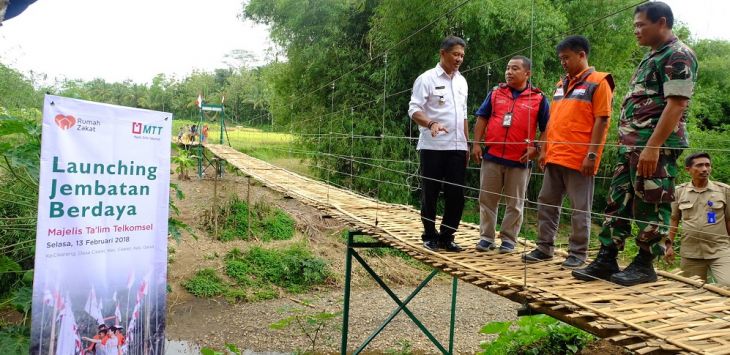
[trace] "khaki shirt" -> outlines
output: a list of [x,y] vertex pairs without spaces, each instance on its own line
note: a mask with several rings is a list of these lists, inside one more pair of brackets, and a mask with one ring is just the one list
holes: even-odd
[[[682,221],[680,256],[688,258],[709,259],[730,255],[730,239],[726,226],[726,218],[730,218],[730,186],[719,182],[709,181],[705,190],[697,190],[690,181],[676,186],[676,198],[672,205],[672,219]],[[708,223],[708,214],[711,210],[715,212],[715,223]],[[712,201],[712,206],[708,205],[708,201]]]

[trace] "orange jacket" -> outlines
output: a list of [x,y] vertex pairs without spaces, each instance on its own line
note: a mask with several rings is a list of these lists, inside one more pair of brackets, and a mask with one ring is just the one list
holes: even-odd
[[[615,84],[610,73],[597,72],[591,67],[579,74],[576,79],[569,82],[565,79],[558,82],[551,106],[550,117],[546,134],[545,155],[546,163],[550,163],[581,171],[583,161],[587,154],[596,117],[611,116],[611,103]],[[607,125],[597,153],[594,174],[597,173],[609,125]]]

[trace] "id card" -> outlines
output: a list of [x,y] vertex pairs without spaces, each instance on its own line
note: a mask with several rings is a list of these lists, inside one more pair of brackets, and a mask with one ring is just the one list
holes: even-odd
[[512,122],[512,113],[510,112],[506,112],[503,118],[503,127],[510,127]]
[[[712,224],[716,223],[716,212],[715,212],[711,210],[707,212],[707,222],[708,224]],[[709,208],[712,208],[713,204],[713,202],[712,201],[708,201],[707,204]]]
[[708,224],[712,224],[716,223],[716,213],[713,211],[709,212],[707,212],[707,222]]

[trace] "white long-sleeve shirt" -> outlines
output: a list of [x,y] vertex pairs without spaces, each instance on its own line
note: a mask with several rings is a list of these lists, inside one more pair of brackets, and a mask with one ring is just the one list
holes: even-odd
[[425,72],[418,77],[414,83],[408,113],[412,119],[414,113],[422,111],[429,120],[436,121],[447,129],[449,133],[441,132],[435,137],[431,137],[431,132],[428,128],[419,126],[420,134],[417,149],[438,150],[468,150],[466,136],[464,130],[464,122],[467,118],[467,106],[468,86],[464,77],[457,70],[451,78],[438,63],[436,67]]

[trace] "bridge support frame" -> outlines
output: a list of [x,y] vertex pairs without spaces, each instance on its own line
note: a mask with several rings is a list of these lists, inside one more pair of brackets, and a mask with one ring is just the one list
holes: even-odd
[[359,254],[356,249],[361,248],[389,248],[390,246],[381,242],[355,242],[354,237],[358,235],[369,235],[360,231],[348,231],[345,267],[345,281],[341,346],[341,354],[347,354],[347,344],[349,325],[350,298],[352,271],[352,258],[356,260],[391,298],[397,305],[382,324],[358,347],[354,350],[352,354],[360,354],[380,332],[402,311],[413,321],[424,334],[438,349],[443,354],[453,354],[453,349],[456,303],[458,279],[454,277],[452,283],[451,308],[448,350],[443,346],[413,313],[408,309],[407,305],[428,283],[440,270],[434,269],[411,293],[408,297],[402,300],[393,292],[377,274]]

